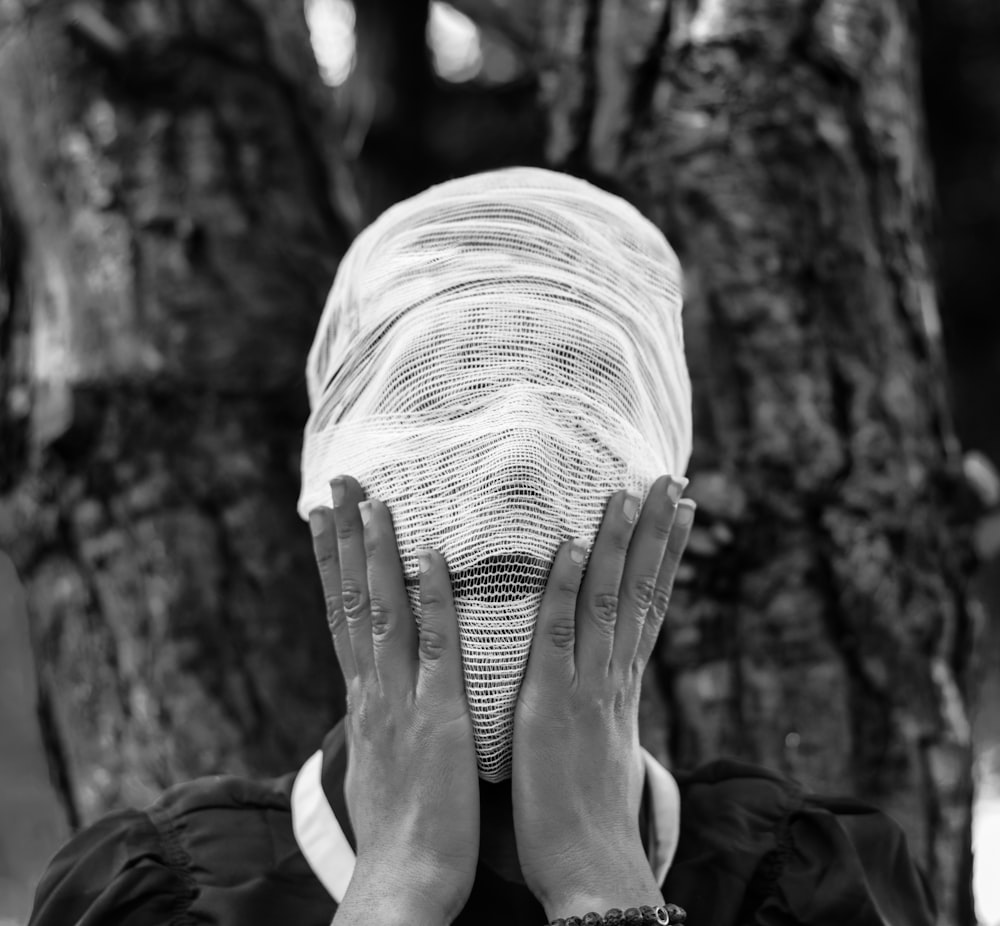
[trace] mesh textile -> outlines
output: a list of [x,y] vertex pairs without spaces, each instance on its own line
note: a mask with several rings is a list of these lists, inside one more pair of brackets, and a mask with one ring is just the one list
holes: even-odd
[[561,542],[580,536],[592,546],[610,494],[627,487],[644,497],[660,474],[684,475],[692,448],[690,383],[683,350],[680,267],[675,254],[658,229],[627,202],[575,177],[535,168],[508,168],[445,182],[388,209],[353,241],[337,272],[306,364],[311,413],[305,428],[299,515],[330,502],[329,479],[348,474],[391,511],[413,616],[421,621],[416,550],[437,549],[448,564],[458,616],[465,678],[481,778],[496,782],[511,775],[513,713],[549,568]]

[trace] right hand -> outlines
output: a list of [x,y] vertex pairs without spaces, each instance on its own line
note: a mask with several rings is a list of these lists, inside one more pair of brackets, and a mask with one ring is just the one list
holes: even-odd
[[419,632],[409,606],[392,518],[384,504],[372,498],[370,523],[364,528],[357,504],[366,496],[355,479],[344,476],[345,496],[334,511],[321,507],[310,513],[313,542],[337,656],[346,681],[348,765],[344,792],[358,847],[357,863],[348,894],[375,893],[406,905],[416,921],[450,922],[461,912],[471,892],[478,862],[480,817],[478,775],[471,717],[464,689],[457,619],[446,563],[438,553],[431,553],[431,570],[419,580],[423,616]]
[[624,491],[609,500],[585,570],[570,559],[570,542],[559,549],[543,596],[525,674],[515,707],[512,780],[513,812],[518,856],[526,884],[542,903],[550,920],[618,907],[662,904],[663,898],[644,851],[638,824],[645,773],[639,737],[640,682],[662,625],[677,569],[691,531],[695,503],[679,499],[681,484],[670,494],[668,477],[660,477],[651,488],[637,523],[630,522],[623,511]]

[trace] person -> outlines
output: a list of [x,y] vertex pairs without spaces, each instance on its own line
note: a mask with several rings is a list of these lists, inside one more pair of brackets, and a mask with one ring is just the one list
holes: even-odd
[[627,203],[573,177],[519,167],[450,181],[390,209],[355,240],[339,269],[306,366],[312,412],[306,426],[300,513],[309,520],[334,646],[347,689],[347,713],[301,768],[271,781],[217,775],[175,785],[145,810],[121,809],[81,831],[54,857],[39,885],[29,926],[350,925],[370,921],[431,926],[450,924],[689,922],[695,926],[855,923],[917,926],[935,921],[934,900],[896,822],[860,801],[811,794],[778,773],[726,758],[671,773],[640,746],[638,731],[640,683],[664,622],[674,581],[694,520],[695,504],[682,497],[691,441],[690,385],[682,350],[679,265],[661,233]]

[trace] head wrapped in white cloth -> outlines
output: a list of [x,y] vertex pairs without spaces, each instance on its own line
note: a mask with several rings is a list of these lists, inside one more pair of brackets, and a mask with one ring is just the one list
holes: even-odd
[[390,208],[358,236],[343,259],[324,309],[306,367],[311,411],[305,430],[299,515],[330,502],[329,479],[348,473],[391,511],[414,617],[421,620],[416,550],[429,547],[442,553],[451,572],[480,777],[500,782],[511,774],[513,713],[548,572],[560,542],[576,537],[595,538],[609,495],[626,487],[644,496],[661,473],[683,475],[690,457],[692,436],[690,383],[683,348],[680,271],[677,257],[659,230],[628,203],[579,179],[541,169],[511,168],[448,181]]

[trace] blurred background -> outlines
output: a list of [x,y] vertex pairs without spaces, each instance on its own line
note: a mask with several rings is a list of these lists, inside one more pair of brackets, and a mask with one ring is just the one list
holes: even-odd
[[899,819],[938,896],[943,922],[1000,924],[1000,320],[1000,9],[989,0],[888,0],[886,4],[671,0],[409,0],[246,0],[0,1],[0,548],[11,557],[27,589],[27,618],[6,599],[0,646],[0,925],[25,923],[33,889],[53,852],[76,830],[118,806],[145,806],[172,783],[202,774],[282,775],[305,760],[344,707],[306,530],[295,516],[307,346],[339,259],[353,236],[391,203],[447,178],[515,163],[573,172],[630,200],[664,230],[686,267],[685,334],[695,391],[696,450],[688,473],[700,520],[643,697],[645,747],[675,768],[726,753],[771,766],[819,790],[857,793]]

